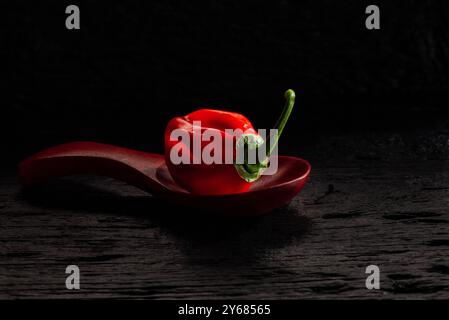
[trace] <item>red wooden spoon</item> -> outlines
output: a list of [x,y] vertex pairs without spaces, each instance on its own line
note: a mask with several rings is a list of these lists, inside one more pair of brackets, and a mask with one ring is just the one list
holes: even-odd
[[230,215],[255,215],[268,212],[287,203],[302,189],[308,178],[311,168],[308,162],[299,158],[283,156],[278,157],[278,170],[275,175],[263,176],[253,184],[248,192],[224,195],[198,195],[190,193],[176,184],[171,177],[165,163],[163,155],[148,153],[105,144],[90,142],[74,142],[56,146],[37,153],[20,163],[19,168],[21,181],[25,187],[43,183],[53,178],[77,174],[91,174],[107,176],[121,180],[159,197],[165,198],[178,205],[192,207]]

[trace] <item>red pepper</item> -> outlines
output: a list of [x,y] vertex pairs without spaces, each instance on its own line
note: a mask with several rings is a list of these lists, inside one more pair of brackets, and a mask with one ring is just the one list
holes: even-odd
[[[267,166],[271,154],[278,141],[293,108],[295,96],[293,90],[287,90],[285,94],[286,102],[284,109],[275,127],[278,131],[274,143],[269,143],[269,138],[265,142],[256,131],[249,120],[243,115],[231,112],[209,109],[201,109],[182,117],[176,117],[169,121],[165,133],[165,157],[170,174],[178,184],[193,194],[212,195],[239,193],[247,191],[253,182],[259,178]],[[171,135],[174,129],[179,129],[183,131],[190,137],[190,142],[195,139],[194,133],[202,135],[207,130],[217,130],[222,138],[222,148],[218,151],[220,155],[214,155],[223,160],[220,164],[206,164],[200,159],[200,163],[194,162],[195,156],[192,145],[183,144],[176,140],[171,140]],[[232,164],[225,164],[225,140],[232,139],[234,151],[238,143],[244,143],[245,150],[259,148],[265,143],[267,147],[265,157],[250,165],[246,156],[243,164],[237,164],[235,160],[235,151]],[[182,163],[178,164],[173,163],[170,156],[173,147],[179,148],[178,152],[187,152],[190,156],[190,163],[186,164]],[[244,132],[244,136],[229,136],[225,129],[240,129]],[[201,150],[211,142],[205,141],[201,140]],[[201,131],[195,125],[195,121],[200,121]]]

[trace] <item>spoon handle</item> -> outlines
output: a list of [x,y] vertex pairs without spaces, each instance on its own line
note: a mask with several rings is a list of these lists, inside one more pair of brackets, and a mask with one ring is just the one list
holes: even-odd
[[143,152],[110,145],[91,142],[73,142],[52,147],[37,153],[26,159],[19,164],[19,173],[21,181],[24,186],[30,186],[43,183],[54,178],[78,174],[88,174],[106,176],[121,180],[142,189],[155,194],[167,192],[167,188],[162,185],[157,178],[157,169],[164,164],[164,158],[162,155]]

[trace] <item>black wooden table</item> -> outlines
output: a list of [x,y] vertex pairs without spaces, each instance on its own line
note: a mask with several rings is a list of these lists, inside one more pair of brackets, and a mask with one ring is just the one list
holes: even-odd
[[[65,178],[38,189],[22,191],[13,168],[5,168],[0,174],[0,298],[150,298],[154,299],[215,298],[270,299],[329,298],[389,298],[449,298],[449,164],[448,160],[413,159],[406,161],[392,157],[376,158],[370,152],[362,150],[345,160],[314,161],[310,182],[289,206],[259,218],[230,220],[213,216],[196,215],[185,208],[175,208],[123,183],[108,178],[94,177]],[[78,265],[81,273],[81,290],[67,290],[65,286],[65,268],[72,264]],[[369,264],[380,267],[380,290],[366,290],[366,268]]]

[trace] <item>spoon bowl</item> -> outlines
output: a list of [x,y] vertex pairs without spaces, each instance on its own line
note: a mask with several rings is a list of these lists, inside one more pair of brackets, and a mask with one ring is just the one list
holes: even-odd
[[305,160],[294,157],[278,156],[278,170],[276,174],[263,176],[252,184],[251,188],[247,192],[222,195],[204,195],[192,194],[178,185],[172,178],[165,163],[164,155],[143,152],[120,147],[92,142],[73,142],[56,146],[37,153],[26,159],[19,164],[19,173],[22,184],[26,187],[42,184],[54,178],[79,174],[89,174],[106,176],[121,180],[159,197],[178,205],[196,208],[202,211],[208,211],[231,216],[256,215],[269,212],[288,203],[295,195],[299,193],[307,181],[311,168],[310,164]]

